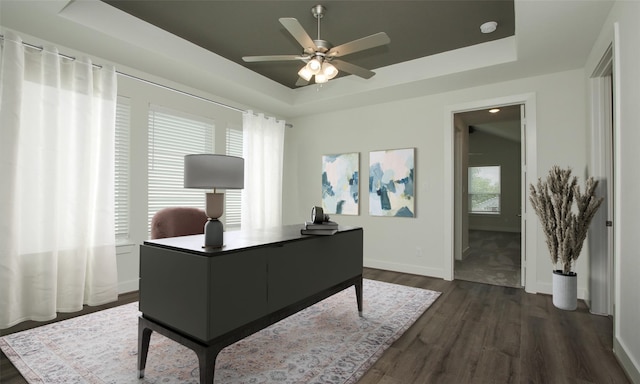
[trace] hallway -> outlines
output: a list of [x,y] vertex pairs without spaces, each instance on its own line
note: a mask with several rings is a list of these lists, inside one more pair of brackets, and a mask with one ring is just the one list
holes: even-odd
[[462,261],[456,260],[454,266],[454,279],[463,280],[502,286],[521,288],[521,234],[516,232],[502,232],[469,230],[469,253]]

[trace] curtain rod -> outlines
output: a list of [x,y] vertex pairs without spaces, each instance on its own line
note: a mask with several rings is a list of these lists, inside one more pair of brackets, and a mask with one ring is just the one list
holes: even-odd
[[[171,91],[203,101],[211,103],[221,107],[231,109],[241,113],[245,113],[249,111],[226,104],[184,91],[158,83],[132,75],[116,70],[115,71],[116,74],[151,85]],[[23,41],[22,45],[41,51],[45,48],[33,44],[27,43]],[[58,56],[62,57],[69,60],[76,60],[75,57],[58,52]],[[289,128],[293,128],[293,125],[289,123],[285,123],[285,127]],[[102,65],[92,63],[92,65],[98,68],[102,68]],[[0,39],[4,41],[5,36],[0,34]]]

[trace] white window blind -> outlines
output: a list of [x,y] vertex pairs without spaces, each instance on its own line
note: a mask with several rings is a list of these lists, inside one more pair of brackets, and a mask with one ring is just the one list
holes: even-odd
[[[225,229],[240,229],[241,223],[241,202],[242,190],[227,190],[225,193]],[[243,155],[243,134],[242,130],[228,127],[226,130],[226,154],[228,155],[242,157]]]
[[187,189],[183,187],[184,156],[188,154],[207,153],[214,153],[214,122],[204,117],[189,115],[162,107],[150,104],[148,126],[149,131],[148,170],[148,223],[150,228],[151,219],[156,212],[166,207],[182,206],[204,209],[205,203],[205,190],[195,189]]
[[116,109],[115,146],[115,231],[116,239],[125,239],[129,238],[129,195],[130,163],[129,159],[130,137],[130,99],[118,95]]

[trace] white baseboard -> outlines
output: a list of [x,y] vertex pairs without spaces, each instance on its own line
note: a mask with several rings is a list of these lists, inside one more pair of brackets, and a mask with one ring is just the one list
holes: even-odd
[[384,261],[366,259],[363,263],[364,267],[386,270],[404,273],[414,274],[419,275],[431,277],[442,278],[444,272],[440,269],[436,269],[407,264],[395,263]]
[[139,290],[139,279],[133,279],[135,280],[122,281],[118,283],[118,293],[120,294]]
[[613,351],[616,358],[631,381],[633,383],[640,384],[640,367],[638,363],[634,361],[632,357],[627,353],[627,349],[622,341],[618,340],[618,338],[614,336],[613,345]]

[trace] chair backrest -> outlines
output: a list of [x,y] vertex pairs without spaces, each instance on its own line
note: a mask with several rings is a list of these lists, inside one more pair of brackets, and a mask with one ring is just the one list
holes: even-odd
[[159,211],[153,216],[151,224],[151,239],[157,239],[169,237],[173,237],[200,234],[204,233],[204,226],[207,221],[207,217],[204,211],[196,208],[186,207],[169,207]]

